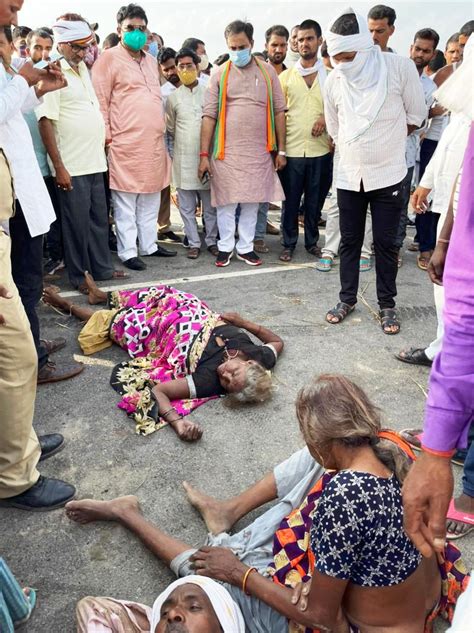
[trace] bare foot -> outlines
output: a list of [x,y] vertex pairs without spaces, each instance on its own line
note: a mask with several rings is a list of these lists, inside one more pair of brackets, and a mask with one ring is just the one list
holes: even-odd
[[210,533],[217,534],[224,532],[228,532],[232,527],[235,522],[233,514],[228,502],[218,500],[203,493],[185,481],[183,485],[190,503],[201,515]]
[[107,301],[107,294],[99,289],[96,284],[91,274],[86,271],[84,275],[85,279],[85,284],[87,288],[88,292],[88,303],[91,305],[96,305],[108,302]]
[[57,287],[49,286],[43,289],[43,302],[47,304],[62,310],[69,313],[71,303],[66,299],[62,297],[57,293],[56,288]]
[[182,419],[175,421],[171,422],[170,425],[177,434],[180,439],[184,441],[191,442],[197,441],[201,438],[203,433],[203,429],[197,424],[188,419]]
[[78,523],[85,524],[95,521],[120,521],[123,515],[131,512],[140,513],[139,503],[137,497],[129,495],[121,497],[108,501],[101,501],[89,499],[68,502],[65,507],[68,518]]
[[474,530],[474,498],[462,493],[460,496],[454,499],[454,507],[466,521],[447,518],[446,528],[448,533],[448,538],[461,538]]

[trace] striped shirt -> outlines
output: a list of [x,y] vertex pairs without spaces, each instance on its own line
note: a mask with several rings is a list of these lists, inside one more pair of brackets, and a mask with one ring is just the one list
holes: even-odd
[[360,191],[362,182],[365,191],[375,190],[393,185],[401,181],[407,173],[405,156],[407,133],[407,125],[421,126],[426,117],[426,103],[417,69],[412,60],[389,53],[383,53],[388,72],[388,87],[386,99],[372,126],[360,138],[349,144],[345,143],[343,138],[338,138],[339,122],[343,122],[344,113],[341,107],[342,97],[337,75],[333,72],[329,74],[325,84],[325,113],[328,132],[338,146],[340,158],[336,184],[337,188],[355,191]]

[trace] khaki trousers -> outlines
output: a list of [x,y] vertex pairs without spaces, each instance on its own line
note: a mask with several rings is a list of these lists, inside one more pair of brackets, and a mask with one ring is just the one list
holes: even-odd
[[[37,382],[37,357],[29,323],[11,273],[10,250],[10,239],[0,227],[0,284],[6,287],[13,295],[11,299],[0,298],[0,311],[6,322],[0,326],[0,499],[8,498],[22,493],[34,485],[40,476],[36,468],[41,452],[38,440],[32,426]],[[0,182],[2,186],[0,193],[0,220],[8,220],[7,209],[11,207],[12,188],[7,165],[0,150]],[[3,186],[9,183],[8,187]]]
[[170,230],[171,226],[171,205],[170,190],[170,186],[161,191],[160,206],[158,216],[158,228],[159,232],[165,232]]

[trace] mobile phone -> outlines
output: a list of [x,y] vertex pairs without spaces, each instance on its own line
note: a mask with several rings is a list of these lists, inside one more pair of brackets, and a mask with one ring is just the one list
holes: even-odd
[[210,179],[210,175],[208,171],[205,171],[201,179],[201,183],[204,185],[208,183]]
[[65,58],[62,54],[61,56],[51,59],[48,61],[42,60],[34,65],[34,68],[40,69],[44,69],[48,67],[50,63],[59,61]]

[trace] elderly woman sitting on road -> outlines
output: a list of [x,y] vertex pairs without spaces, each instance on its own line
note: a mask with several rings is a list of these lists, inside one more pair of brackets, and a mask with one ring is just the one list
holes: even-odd
[[[339,633],[428,633],[439,614],[451,619],[457,597],[468,581],[458,550],[448,544],[442,564],[433,559],[423,559],[404,532],[401,484],[410,464],[411,450],[395,433],[381,430],[378,412],[361,389],[343,377],[324,375],[302,389],[297,399],[297,413],[307,448],[295,454],[247,491],[227,502],[219,502],[186,485],[191,502],[201,513],[210,531],[206,546],[198,550],[164,532],[143,517],[136,497],[123,497],[109,501],[82,500],[69,502],[66,507],[68,517],[80,523],[95,521],[115,521],[138,536],[148,548],[180,577],[195,573],[221,581],[239,606],[249,633],[289,633],[315,630]],[[233,524],[249,511],[275,498],[280,502],[236,535],[228,533]],[[300,587],[305,582],[305,597],[295,587]]]
[[[168,286],[160,285],[134,291],[102,292],[87,272],[85,277],[88,288],[88,298],[91,305],[107,303],[108,309],[94,312],[91,308],[77,306],[50,288],[44,290],[43,301],[87,322],[79,336],[79,342],[86,355],[109,347],[114,342],[127,351],[133,360],[121,363],[113,369],[111,384],[123,397],[118,406],[126,411],[137,422],[137,431],[147,434],[168,423],[182,440],[193,441],[201,438],[202,430],[196,423],[184,418],[194,409],[213,397],[228,394],[237,402],[261,402],[270,397],[272,389],[271,371],[284,347],[282,339],[268,329],[245,319],[236,313],[217,314],[195,296]],[[255,344],[243,329],[259,339],[264,345]]]

